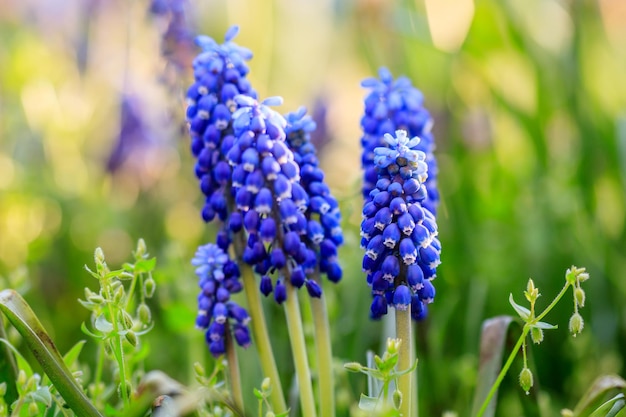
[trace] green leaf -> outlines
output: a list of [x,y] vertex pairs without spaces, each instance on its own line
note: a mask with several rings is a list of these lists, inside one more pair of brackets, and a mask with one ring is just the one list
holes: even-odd
[[547,330],[557,329],[558,327],[557,325],[553,325],[545,322],[541,322],[541,321],[532,325],[531,327]]
[[615,375],[605,375],[596,379],[594,382],[578,403],[574,410],[574,417],[587,417],[593,415],[595,411],[599,408],[608,395],[615,395],[615,393],[626,393],[626,381],[619,376]]
[[96,339],[104,339],[104,336],[100,334],[97,334],[89,330],[84,322],[81,325],[81,331],[85,334]]
[[64,356],[64,361],[66,365],[70,368],[73,366],[81,352],[86,342],[85,340],[81,340],[74,345]]
[[590,417],[613,417],[623,409],[626,402],[624,399],[624,394],[620,393],[612,398],[605,402],[592,413]]
[[139,273],[146,273],[154,270],[154,269],[156,265],[156,258],[153,258],[149,259],[144,259],[140,260],[137,262],[135,264],[134,272]]
[[377,408],[379,403],[379,399],[377,397],[373,397],[365,395],[366,394],[361,394],[359,402],[359,409],[366,411],[373,411]]
[[71,373],[65,364],[61,355],[27,302],[15,290],[2,290],[0,294],[0,309],[11,323],[23,337],[24,341],[54,385],[57,390],[72,410],[78,415],[86,417],[98,417],[102,416],[85,395],[74,379]]
[[[86,342],[85,340],[81,340],[74,345],[63,357],[64,362],[68,368],[72,368],[77,359],[81,352],[83,347]],[[42,385],[47,385],[47,375],[45,375],[43,380]]]
[[510,293],[509,302],[511,305],[515,310],[520,317],[525,321],[527,321],[530,316],[530,310],[516,303],[513,298],[512,293]]
[[[480,355],[476,389],[474,395],[471,417],[476,417],[496,380],[503,366],[503,359],[510,354],[509,348],[514,345],[522,329],[512,316],[499,316],[485,321],[482,328],[480,346]],[[525,395],[516,382],[513,386],[522,395],[521,402],[526,417],[536,417],[540,416],[537,393],[537,382],[530,390],[530,395]],[[509,372],[512,378],[517,381],[517,376],[522,368],[522,356],[519,352]],[[495,417],[497,398],[497,391],[487,406],[482,417]],[[530,347],[527,351],[529,362],[528,367],[533,368],[532,363],[531,350]],[[536,376],[535,369],[531,369]]]
[[18,373],[18,367],[16,361],[16,355],[14,357],[13,346],[9,344],[4,328],[4,323],[2,319],[2,315],[0,315],[0,342],[5,342],[0,344],[0,381],[6,382],[7,386],[7,390],[5,394],[5,401],[9,404],[11,404],[18,399],[18,393],[16,385],[16,381]]

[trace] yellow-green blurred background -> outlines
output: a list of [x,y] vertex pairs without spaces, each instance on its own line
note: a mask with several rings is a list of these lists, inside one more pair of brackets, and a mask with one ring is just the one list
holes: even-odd
[[[345,280],[335,288],[327,286],[336,357],[344,361],[364,361],[366,348],[379,350],[384,326],[367,319],[370,298],[360,266],[359,236],[360,210],[359,124],[365,92],[358,84],[385,65],[396,75],[407,75],[425,95],[425,104],[434,116],[441,198],[438,220],[443,253],[436,286],[438,293],[428,321],[419,325],[420,410],[432,417],[452,408],[466,416],[475,384],[481,321],[491,316],[513,312],[506,300],[512,291],[520,302],[528,277],[534,278],[545,306],[562,286],[565,269],[573,264],[587,267],[592,279],[587,283],[586,330],[576,339],[567,336],[567,322],[573,307],[566,300],[547,319],[560,327],[547,333],[543,344],[535,349],[543,406],[553,412],[573,405],[596,375],[624,372],[626,337],[626,3],[622,0],[426,0],[404,1],[364,0],[262,0],[193,1],[185,3],[185,24],[193,33],[210,35],[220,42],[227,28],[236,23],[242,28],[236,42],[254,51],[249,78],[261,97],[280,95],[286,100],[278,111],[292,111],[303,105],[326,113],[317,123],[325,128],[327,142],[319,154],[331,187],[343,206],[346,245],[341,252]],[[184,124],[184,92],[191,79],[189,64],[190,51],[164,35],[169,17],[150,14],[150,0],[6,0],[0,3],[0,273],[3,286],[20,286],[63,352],[81,336],[79,325],[89,314],[76,303],[85,287],[97,284],[81,267],[92,262],[93,248],[101,246],[113,267],[128,259],[139,236],[158,259],[156,318],[149,365],[190,383],[191,363],[205,356],[202,335],[193,329],[196,279],[189,263],[197,245],[208,241],[215,231],[200,220],[201,196],[194,175]],[[340,375],[341,412],[365,390],[364,377]],[[280,310],[267,303],[276,349],[287,357],[286,333]],[[130,103],[140,123],[128,145],[121,144],[122,103]],[[513,382],[501,396],[501,415],[520,414]],[[252,386],[261,382],[251,351],[243,359]],[[113,154],[121,145],[124,157],[111,169]],[[289,359],[279,365],[287,376],[291,370]]]

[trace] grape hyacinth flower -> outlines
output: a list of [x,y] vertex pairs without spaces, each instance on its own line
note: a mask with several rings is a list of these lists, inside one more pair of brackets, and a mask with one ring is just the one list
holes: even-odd
[[434,155],[435,145],[431,130],[433,122],[429,113],[423,106],[423,94],[413,86],[407,77],[400,77],[394,80],[389,70],[383,67],[378,70],[380,79],[372,78],[365,79],[361,85],[370,90],[365,100],[365,112],[361,120],[362,133],[361,144],[363,148],[362,161],[362,166],[364,170],[363,196],[367,200],[378,179],[374,160],[375,156],[374,149],[380,146],[387,146],[383,138],[384,134],[392,134],[398,130],[406,130],[409,137],[417,136],[421,139],[415,148],[425,153],[425,161],[428,166],[428,177],[425,184],[427,194],[421,205],[435,215],[439,199],[439,195],[436,184],[437,166]]
[[225,338],[228,330],[240,346],[248,347],[251,342],[248,326],[250,318],[246,310],[230,298],[232,294],[240,292],[243,288],[239,280],[240,274],[237,264],[230,259],[226,253],[215,244],[208,244],[199,247],[191,263],[196,267],[195,272],[199,279],[199,285],[201,291],[198,297],[198,315],[195,323],[198,328],[206,330],[206,340],[212,355],[217,358],[226,352]]
[[188,67],[194,52],[193,37],[193,32],[190,27],[189,20],[186,15],[186,8],[189,6],[187,0],[151,0],[149,8],[149,14],[167,21],[167,26],[162,34],[161,45],[161,51],[163,55],[178,71]]
[[422,205],[426,195],[425,181],[428,177],[424,151],[415,150],[420,140],[417,136],[409,140],[406,131],[398,130],[395,137],[389,134],[383,135],[387,146],[374,148],[374,160],[378,178],[363,209],[363,220],[361,226],[362,246],[366,251],[363,260],[363,268],[372,291],[371,318],[378,319],[387,313],[388,304],[399,310],[407,310],[410,304],[412,318],[416,320],[424,318],[427,313],[426,305],[433,301],[435,290],[431,282],[436,276],[436,268],[439,264],[441,247],[437,235],[436,217]]
[[[299,210],[304,213],[307,223],[307,229],[305,240],[309,248],[313,248],[318,255],[320,271],[326,274],[329,280],[337,283],[342,277],[342,270],[337,260],[337,247],[343,243],[343,233],[341,227],[341,216],[338,203],[331,193],[329,187],[324,181],[324,174],[319,165],[315,147],[311,140],[311,135],[317,126],[310,116],[306,115],[306,109],[302,106],[298,111],[287,114],[286,141],[294,156],[294,160],[300,168],[300,182],[293,187],[292,192],[296,197]],[[304,271],[309,274],[314,272],[315,264],[307,263],[308,269]],[[308,195],[308,204],[301,196]]]
[[[247,49],[239,46],[231,40],[238,34],[238,26],[233,26],[227,31],[224,44],[218,44],[212,39],[206,36],[197,37],[197,43],[203,51],[195,58],[193,65],[195,81],[187,91],[187,118],[191,140],[191,151],[197,159],[195,173],[200,182],[200,187],[206,199],[202,212],[203,219],[208,222],[216,217],[225,222],[229,216],[227,200],[230,194],[231,169],[226,159],[226,154],[235,141],[232,123],[232,113],[239,107],[233,98],[238,95],[244,95],[256,98],[256,94],[246,77],[249,71],[246,61],[252,57],[252,53]],[[223,231],[218,237],[218,244],[226,251],[230,242]]]
[[[234,98],[240,108],[232,115],[235,141],[227,153],[227,159],[231,167],[231,181],[235,210],[230,216],[228,224],[229,232],[236,233],[243,229],[247,236],[247,243],[243,255],[243,260],[254,267],[255,272],[261,275],[260,290],[266,296],[273,292],[275,301],[280,304],[287,299],[286,280],[295,288],[305,287],[311,297],[320,297],[322,290],[318,282],[307,277],[308,270],[315,267],[318,261],[315,251],[305,245],[310,223],[304,214],[310,209],[318,214],[330,210],[324,198],[317,195],[310,197],[300,183],[300,168],[286,142],[286,121],[284,117],[267,106],[283,103],[280,97],[270,98],[261,103],[250,97],[239,95]],[[328,238],[322,260],[326,260],[327,270],[333,269],[328,278],[338,280],[341,274],[336,272],[336,244]],[[327,223],[328,232],[337,234],[333,216]]]

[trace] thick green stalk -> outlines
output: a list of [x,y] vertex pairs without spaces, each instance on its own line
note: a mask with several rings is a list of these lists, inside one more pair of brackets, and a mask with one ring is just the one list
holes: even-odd
[[234,239],[234,245],[241,271],[242,279],[248,307],[251,319],[250,323],[254,340],[254,345],[259,355],[261,366],[264,376],[270,378],[272,385],[272,390],[270,398],[273,410],[276,414],[286,411],[287,408],[278,371],[271,346],[270,340],[258,290],[252,269],[241,260],[244,244],[243,237],[240,232]]
[[237,408],[244,414],[244,405],[240,373],[238,360],[235,349],[235,345],[233,342],[233,338],[230,330],[227,325],[226,329],[225,340],[226,358],[227,358],[230,380],[230,390],[232,394],[233,400]]
[[[400,372],[411,368],[413,361],[413,351],[411,347],[412,341],[411,311],[409,305],[406,310],[395,309],[396,319],[396,338],[401,339],[401,342],[398,353],[398,362],[397,367]],[[409,417],[411,412],[412,383],[414,377],[411,372],[398,377],[398,388],[402,394],[402,400],[400,408],[400,412],[403,417]]]
[[287,291],[287,298],[284,305],[294,363],[297,376],[302,412],[302,417],[316,417],[316,412],[310,371],[308,361],[301,315],[297,295],[297,291],[287,279],[285,283]]
[[320,413],[321,417],[335,417],[335,411],[333,361],[329,322],[328,317],[324,294],[319,298],[311,298],[315,335],[315,343],[318,362]]

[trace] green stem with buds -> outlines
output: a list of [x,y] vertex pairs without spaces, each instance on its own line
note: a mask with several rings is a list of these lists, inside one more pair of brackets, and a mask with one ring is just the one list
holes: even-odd
[[510,368],[524,341],[531,329],[531,326],[537,323],[543,319],[556,305],[565,294],[571,284],[567,282],[560,292],[542,313],[535,318],[530,317],[530,321],[524,324],[522,333],[508,358],[497,377],[487,396],[483,402],[481,407],[478,412],[476,417],[482,417],[484,414],[491,400],[496,393],[504,377]]
[[[412,341],[411,308],[410,304],[406,310],[395,309],[396,319],[396,338],[400,339],[401,343],[398,352],[398,361],[397,368],[401,371],[411,368],[413,361],[413,351],[411,347]],[[398,377],[397,389],[402,393],[402,401],[400,407],[400,414],[404,417],[409,417],[411,414],[411,398],[413,393],[412,386],[413,377],[412,372]]]
[[308,361],[301,315],[298,300],[297,290],[287,279],[285,283],[287,296],[284,305],[285,312],[291,346],[297,378],[303,417],[316,417],[315,403],[311,381],[311,376]]

